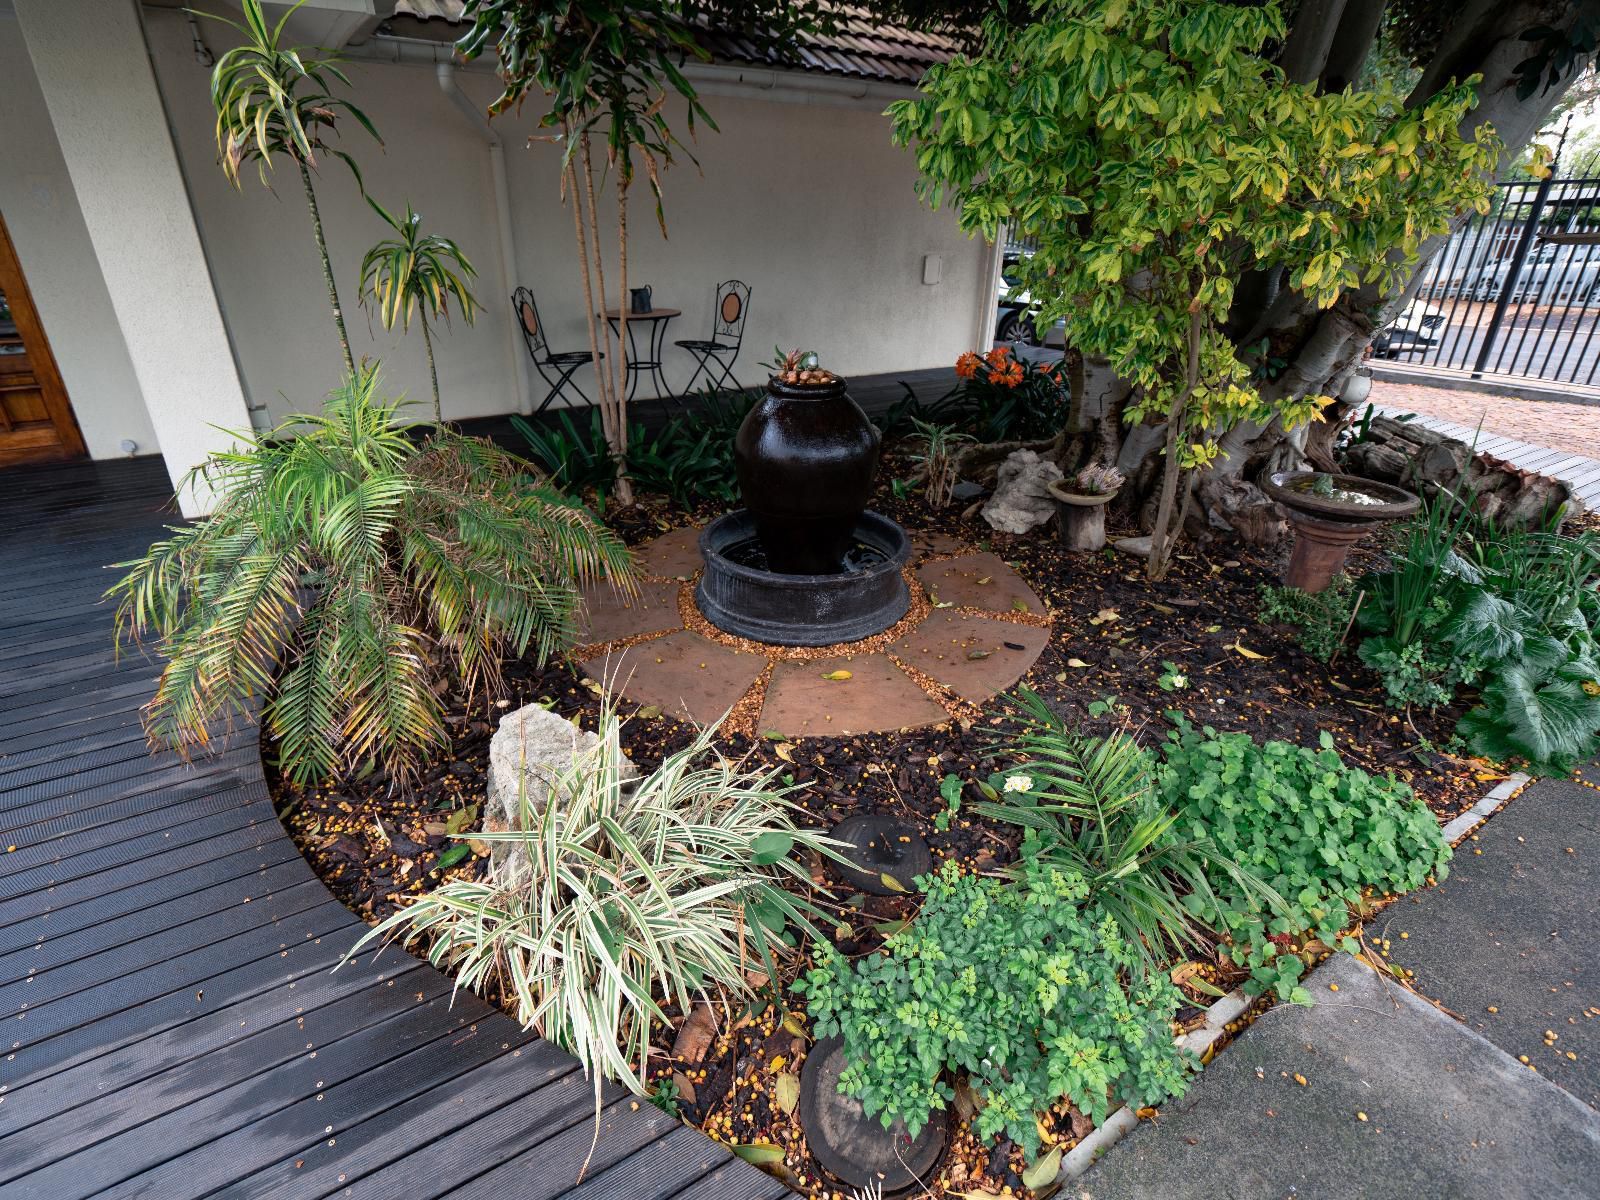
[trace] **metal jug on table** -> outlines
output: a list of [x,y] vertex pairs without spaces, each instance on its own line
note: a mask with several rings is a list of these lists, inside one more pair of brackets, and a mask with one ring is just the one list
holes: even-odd
[[652,311],[652,287],[647,285],[642,287],[630,289],[630,312],[634,314],[644,314]]

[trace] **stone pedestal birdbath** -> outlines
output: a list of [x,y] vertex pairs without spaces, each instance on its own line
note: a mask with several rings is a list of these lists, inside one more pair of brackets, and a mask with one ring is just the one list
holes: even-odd
[[1334,576],[1342,571],[1350,547],[1383,523],[1408,517],[1420,510],[1420,498],[1395,486],[1354,476],[1313,471],[1277,473],[1260,483],[1263,490],[1286,509],[1296,537],[1284,583],[1311,594],[1327,588]]

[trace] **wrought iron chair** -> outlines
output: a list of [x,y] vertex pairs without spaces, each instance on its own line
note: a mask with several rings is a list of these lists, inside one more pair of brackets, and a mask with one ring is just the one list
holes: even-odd
[[[536,411],[541,413],[570,385],[586,407],[592,402],[572,377],[578,369],[591,361],[593,356],[588,351],[554,352],[549,348],[534,297],[527,287],[518,287],[513,291],[511,299],[516,320],[535,368],[550,390]],[[546,368],[554,372],[556,376],[553,384]]]
[[712,338],[678,340],[673,344],[687,350],[698,359],[698,364],[683,391],[686,396],[693,391],[696,380],[704,373],[708,386],[717,389],[726,387],[737,390],[741,387],[731,370],[740,351],[751,291],[749,286],[738,280],[728,280],[717,287]]

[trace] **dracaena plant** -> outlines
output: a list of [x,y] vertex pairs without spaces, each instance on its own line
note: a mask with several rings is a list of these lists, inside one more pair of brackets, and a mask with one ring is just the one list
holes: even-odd
[[165,666],[144,717],[153,741],[185,748],[205,745],[217,724],[264,701],[261,718],[287,778],[303,784],[372,763],[403,778],[423,754],[448,746],[444,703],[453,677],[472,693],[496,686],[503,656],[531,653],[542,662],[572,642],[582,587],[606,578],[624,590],[633,585],[625,546],[587,511],[528,473],[524,462],[490,444],[442,429],[395,424],[399,402],[380,397],[376,369],[366,369],[332,393],[321,416],[297,416],[268,434],[236,434],[242,448],[215,456],[192,474],[219,498],[209,519],[171,530],[112,587],[119,625],[134,638],[152,637]]
[[294,163],[301,179],[347,374],[355,376],[355,367],[324,234],[312,174],[323,154],[344,161],[361,185],[359,166],[348,152],[328,143],[347,116],[379,142],[383,141],[364,111],[332,92],[335,83],[348,87],[350,82],[337,65],[338,56],[326,49],[284,46],[285,25],[305,0],[292,6],[275,25],[268,22],[259,0],[243,0],[243,23],[206,13],[238,31],[246,41],[220,55],[211,74],[211,100],[217,115],[215,135],[222,168],[229,181],[238,187],[242,165],[254,160],[261,183],[268,187],[274,159],[286,158]]
[[477,272],[453,240],[422,231],[421,218],[407,202],[404,218],[398,218],[369,197],[368,203],[395,232],[396,237],[383,239],[368,251],[362,261],[359,294],[363,305],[370,301],[385,329],[393,329],[397,323],[407,332],[413,315],[419,319],[429,365],[435,422],[442,420],[439,386],[429,318],[448,322],[452,302],[468,325],[472,324],[480,306],[468,287]]

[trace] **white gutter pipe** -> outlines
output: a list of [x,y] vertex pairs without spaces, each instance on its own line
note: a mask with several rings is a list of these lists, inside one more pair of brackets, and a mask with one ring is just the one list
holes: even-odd
[[[490,164],[502,278],[501,299],[506,304],[517,285],[517,259],[504,154],[502,141],[481,110],[460,89],[452,62],[447,59],[436,62],[436,73],[440,89],[463,113],[486,140]],[[527,358],[520,334],[513,324],[510,343],[511,367],[516,388],[517,410],[525,416],[533,411],[532,389]]]

